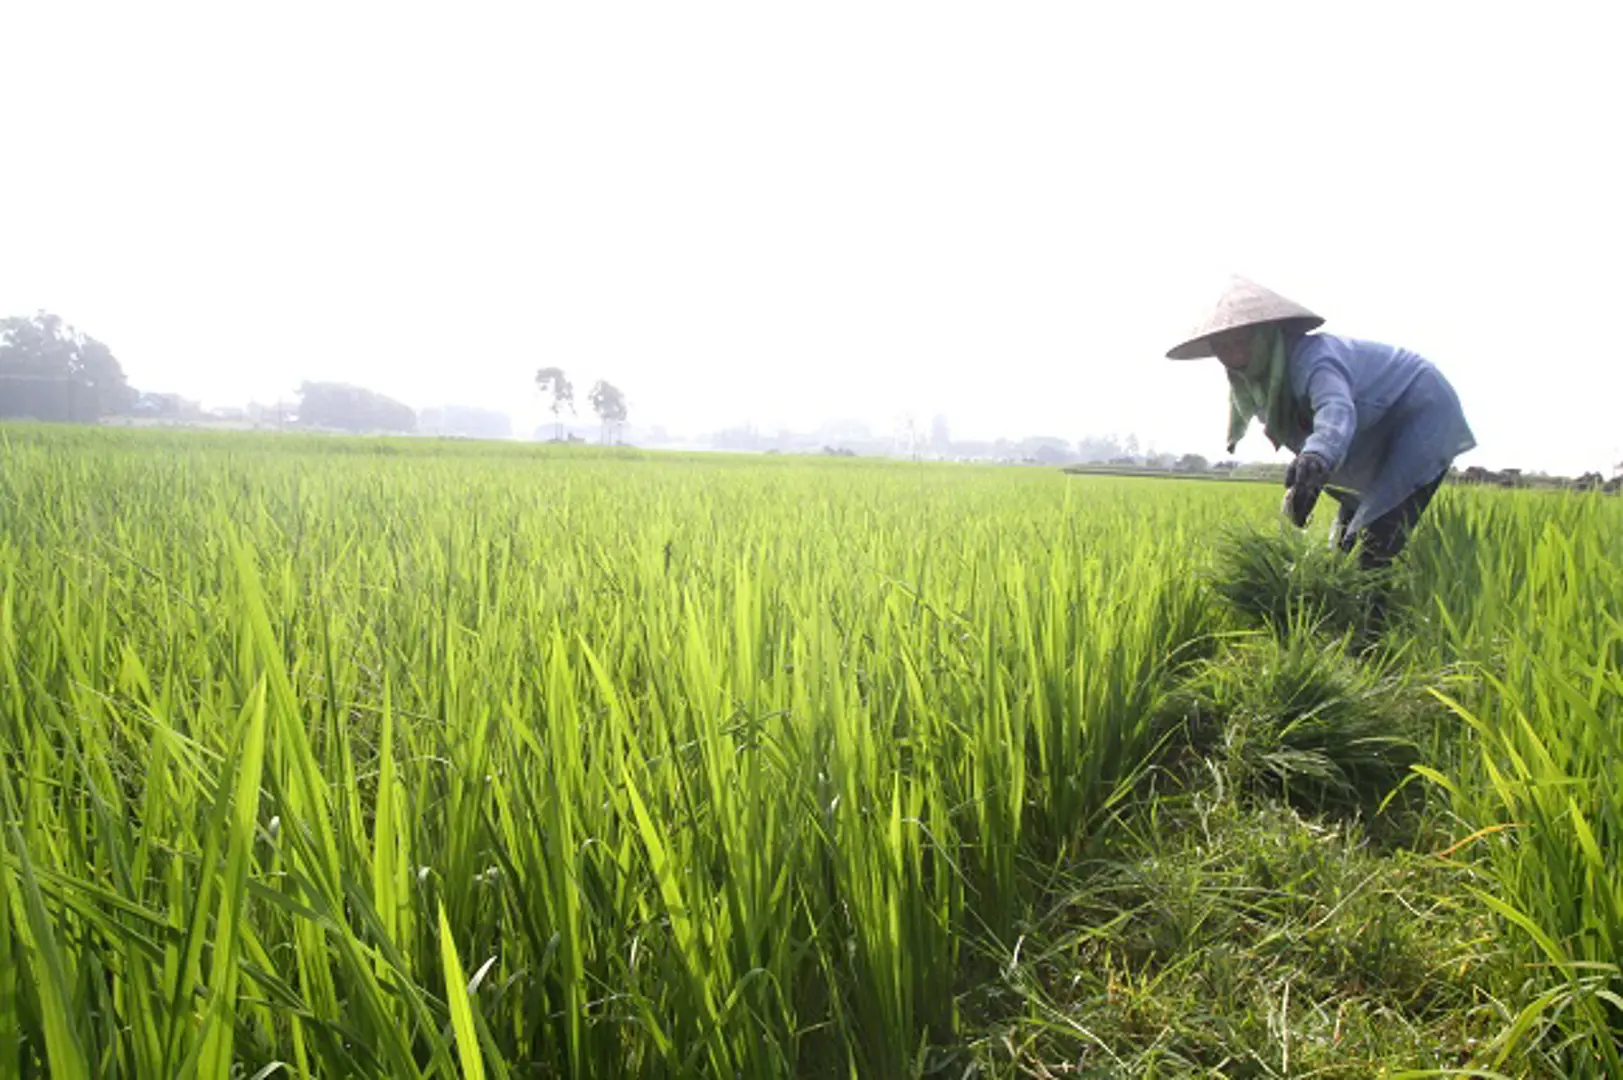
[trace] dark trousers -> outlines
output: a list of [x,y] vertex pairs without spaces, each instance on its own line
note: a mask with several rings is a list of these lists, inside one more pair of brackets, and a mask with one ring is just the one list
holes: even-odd
[[1338,522],[1340,528],[1342,549],[1349,552],[1362,540],[1360,563],[1365,569],[1381,569],[1391,564],[1406,545],[1410,533],[1446,476],[1446,470],[1433,480],[1414,491],[1397,506],[1356,533],[1349,532],[1348,526],[1359,505],[1351,500],[1341,503]]

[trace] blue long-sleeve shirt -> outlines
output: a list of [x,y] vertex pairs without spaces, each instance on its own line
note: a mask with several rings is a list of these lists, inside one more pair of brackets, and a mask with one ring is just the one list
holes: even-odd
[[1477,445],[1455,392],[1434,365],[1416,353],[1400,347],[1315,332],[1295,341],[1289,359],[1290,390],[1312,415],[1311,431],[1289,434],[1285,441],[1294,451],[1316,453],[1331,465],[1330,483],[1357,492],[1357,510],[1347,527],[1356,531],[1396,507],[1408,495],[1446,471],[1455,457]]

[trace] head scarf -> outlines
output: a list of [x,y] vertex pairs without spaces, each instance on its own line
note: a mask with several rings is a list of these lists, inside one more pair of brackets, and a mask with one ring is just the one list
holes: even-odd
[[1304,416],[1291,391],[1288,367],[1288,352],[1284,336],[1278,324],[1265,324],[1257,327],[1252,336],[1252,359],[1244,370],[1226,369],[1231,389],[1228,441],[1228,451],[1232,454],[1254,418],[1263,418],[1266,435],[1277,450],[1288,434],[1305,430]]

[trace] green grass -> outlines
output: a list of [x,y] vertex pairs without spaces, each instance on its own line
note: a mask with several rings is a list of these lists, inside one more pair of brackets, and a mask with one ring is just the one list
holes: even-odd
[[[1349,1075],[1469,1065],[1511,1075],[1606,1075],[1613,1065],[1619,893],[1616,703],[1623,644],[1618,503],[1595,497],[1444,491],[1392,593],[1398,616],[1374,644],[1332,617],[1342,567],[1299,539],[1283,576],[1263,550],[1241,601],[1217,537],[1276,525],[1278,492],[1264,486],[1066,476],[1052,471],[451,443],[16,428],[0,431],[0,1076],[792,1076],[1023,1075]],[[1369,843],[1402,803],[1402,842]]]

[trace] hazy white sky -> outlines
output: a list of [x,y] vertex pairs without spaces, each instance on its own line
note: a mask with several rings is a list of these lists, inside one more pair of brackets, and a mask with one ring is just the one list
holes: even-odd
[[[628,391],[633,418],[693,432],[749,419],[766,428],[850,415],[889,430],[899,415],[944,413],[961,436],[1130,432],[1161,449],[1221,453],[1226,392],[1217,365],[1159,359],[1234,270],[1321,310],[1336,331],[1409,345],[1435,360],[1457,385],[1482,448],[1463,462],[1603,472],[1623,458],[1623,363],[1614,314],[1623,295],[1623,69],[1614,56],[1623,21],[1616,3],[847,3],[201,4],[8,1],[0,11],[0,314],[49,308],[111,345],[135,384],[223,404],[289,393],[303,377],[360,381],[420,407],[445,402],[502,406],[527,423],[543,412],[530,378],[538,365],[560,364],[584,390],[602,376]],[[1255,432],[1240,453],[1269,452]]]

